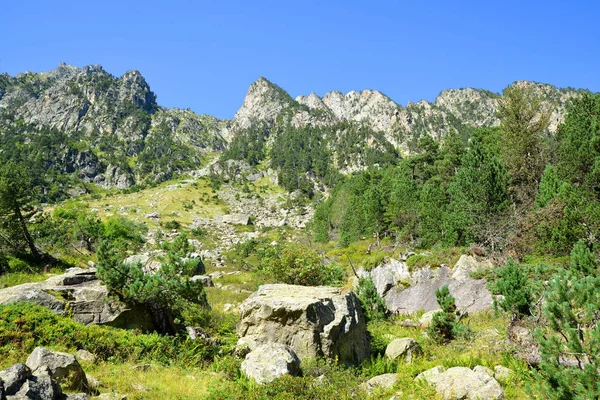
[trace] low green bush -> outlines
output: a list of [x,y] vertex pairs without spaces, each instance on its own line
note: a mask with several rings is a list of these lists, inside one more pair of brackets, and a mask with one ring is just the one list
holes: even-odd
[[163,336],[156,334],[144,334],[134,331],[123,330],[106,326],[91,325],[87,326],[78,323],[65,316],[57,315],[45,308],[31,303],[14,303],[0,306],[0,358],[14,351],[27,355],[37,346],[47,346],[70,352],[80,349],[88,350],[102,360],[123,361],[133,361],[146,360],[166,365],[199,365],[204,361],[213,357],[219,350],[217,345],[209,345],[201,341],[193,341],[181,336]]
[[287,244],[283,245],[270,246],[260,252],[260,257],[259,270],[267,281],[271,281],[292,284],[309,286],[330,285],[334,285],[341,284],[346,278],[344,271],[335,263],[325,264],[321,256],[313,249],[305,245],[297,244]]

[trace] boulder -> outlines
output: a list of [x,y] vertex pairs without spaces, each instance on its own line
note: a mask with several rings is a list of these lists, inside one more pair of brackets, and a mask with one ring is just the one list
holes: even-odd
[[370,275],[378,293],[383,297],[400,282],[410,280],[410,273],[405,262],[403,262],[393,259],[385,264],[376,267],[370,271]]
[[510,378],[514,375],[514,371],[510,369],[500,365],[498,365],[494,367],[494,376],[497,380],[504,381],[508,380]]
[[492,377],[483,372],[477,372],[465,367],[454,367],[442,372],[438,369],[434,372],[421,374],[415,379],[424,379],[430,386],[434,387],[438,395],[445,400],[496,400],[503,399],[505,394],[498,382]]
[[67,394],[64,400],[90,400],[90,396],[84,393],[79,393],[75,394]]
[[0,379],[3,383],[4,390],[7,395],[13,395],[17,393],[23,384],[32,376],[31,369],[24,364],[16,364],[11,367],[0,372]]
[[412,314],[422,310],[427,311],[439,309],[435,294],[435,290],[445,285],[449,285],[450,293],[455,297],[458,310],[471,313],[482,311],[490,308],[494,302],[492,296],[487,288],[485,280],[470,278],[463,268],[456,272],[445,265],[434,269],[429,267],[422,268],[414,271],[407,282],[411,285],[406,288],[400,285],[396,285],[386,293],[383,297],[389,310],[398,314]]
[[419,319],[419,323],[423,326],[427,327],[432,322],[434,314],[438,312],[441,312],[442,310],[438,308],[438,309],[433,310],[425,312]]
[[157,272],[161,267],[162,263],[153,259],[149,254],[136,254],[126,258],[123,262],[127,264],[139,264],[142,268],[145,273],[149,274],[153,274]]
[[494,377],[494,370],[493,372],[490,368],[483,366],[479,365],[473,368],[474,373],[475,372],[478,372],[483,373],[491,377]]
[[[463,255],[452,269],[444,265],[437,268],[426,267],[410,272],[405,261],[391,259],[386,263],[375,268],[369,272],[359,270],[359,276],[369,275],[373,281],[377,291],[384,300],[389,310],[396,314],[411,314],[421,311],[431,311],[439,309],[435,295],[435,290],[445,285],[449,286],[450,291],[455,298],[459,310],[467,312],[477,312],[490,308],[493,302],[491,294],[487,288],[485,280],[477,280],[470,277],[471,272],[481,269],[493,268],[492,262],[486,260],[480,261],[471,256]],[[425,325],[431,321],[427,320]]]
[[8,397],[7,399],[49,400],[53,400],[62,398],[62,392],[60,386],[52,380],[52,376],[47,368],[37,370],[36,376],[32,376],[22,384],[18,392],[13,395]]
[[246,355],[245,359],[241,365],[241,369],[249,378],[254,379],[258,384],[268,383],[284,375],[296,376],[299,372],[300,362],[294,351],[287,346],[275,343],[261,345]]
[[252,350],[260,344],[271,343],[279,343],[289,346],[301,358],[327,357],[336,358],[342,363],[357,364],[368,358],[370,354],[370,344],[367,334],[365,321],[359,301],[353,292],[342,293],[339,288],[329,287],[310,287],[280,284],[262,285],[258,291],[249,296],[240,306],[241,319],[236,328],[239,337]]
[[446,368],[442,366],[437,366],[433,368],[432,368],[421,373],[416,376],[414,380],[417,381],[423,380],[427,381],[427,380],[435,375],[438,375],[446,371]]
[[396,384],[397,380],[397,374],[391,373],[379,375],[370,379],[361,386],[367,393],[371,393],[374,390],[379,389],[384,390],[392,388]]
[[103,324],[130,329],[139,329],[143,331],[153,330],[154,326],[150,314],[146,309],[139,307],[128,307],[124,304],[109,297],[109,290],[96,278],[96,270],[92,268],[70,268],[63,274],[52,277],[45,281],[14,286],[0,290],[0,304],[8,304],[16,302],[30,302],[47,308],[58,314],[64,314],[68,302],[69,308],[69,314],[77,321],[83,324]]
[[407,363],[411,363],[413,358],[422,355],[423,353],[421,346],[412,338],[400,338],[392,341],[386,348],[385,353],[386,357],[392,360],[403,359]]
[[71,388],[79,389],[86,388],[88,386],[85,374],[76,358],[71,354],[52,351],[43,347],[36,347],[27,360],[26,364],[32,371],[34,375],[41,371],[47,369],[54,380],[60,384],[65,383]]
[[245,214],[227,214],[222,216],[222,222],[227,224],[238,225],[251,225],[251,219],[249,215]]

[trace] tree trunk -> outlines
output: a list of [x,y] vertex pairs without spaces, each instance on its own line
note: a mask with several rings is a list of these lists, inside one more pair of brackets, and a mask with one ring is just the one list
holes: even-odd
[[26,224],[20,208],[16,203],[14,206],[14,212],[17,217],[25,239],[30,250],[31,254],[34,258],[38,259],[40,258],[40,254],[36,247],[29,231]]

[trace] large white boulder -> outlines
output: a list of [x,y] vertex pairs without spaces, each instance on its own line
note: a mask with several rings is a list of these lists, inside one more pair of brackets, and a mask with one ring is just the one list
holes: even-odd
[[296,376],[299,372],[300,362],[294,351],[287,346],[275,343],[276,344],[264,344],[259,346],[248,354],[241,365],[241,370],[250,378],[261,384],[270,382],[284,375]]
[[240,305],[241,319],[237,326],[237,332],[240,340],[237,344],[246,346],[251,350],[263,343],[279,343],[289,346],[301,359],[305,357],[327,357],[336,358],[343,363],[358,364],[370,356],[370,345],[367,334],[365,322],[360,304],[354,292],[343,293],[338,287],[310,287],[280,284],[268,284],[261,287]]

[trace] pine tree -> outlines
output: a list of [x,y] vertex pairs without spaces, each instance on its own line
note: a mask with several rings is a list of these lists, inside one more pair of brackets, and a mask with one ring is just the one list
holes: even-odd
[[448,285],[445,285],[435,291],[437,301],[442,311],[436,312],[427,330],[429,337],[438,342],[445,343],[449,342],[455,338],[458,324],[456,313],[457,307],[456,309],[455,298],[450,294]]
[[513,259],[509,259],[505,267],[495,270],[498,275],[498,279],[488,284],[491,291],[502,296],[500,300],[494,299],[494,308],[501,309],[512,314],[516,318],[520,318],[531,314],[532,289],[527,280],[527,276],[523,270],[524,267],[520,267]]
[[540,98],[533,93],[532,88],[516,83],[504,89],[499,111],[501,131],[501,138],[500,143],[504,164],[507,168],[515,188],[515,194],[523,200],[533,196],[545,165],[545,153],[543,145],[543,140],[549,124],[550,112],[543,110]]
[[547,324],[547,329],[538,329],[536,336],[540,345],[541,360],[538,376],[540,382],[539,389],[547,399],[591,399],[600,397],[600,326],[598,325],[600,312],[600,277],[595,257],[583,241],[578,241],[572,250],[569,268],[561,271],[551,279],[546,296],[546,303],[543,309]]
[[182,234],[171,244],[166,246],[167,254],[167,261],[161,265],[160,270],[153,274],[146,274],[143,270],[141,265],[123,263],[123,257],[109,240],[102,242],[97,251],[98,263],[97,276],[105,283],[109,290],[127,304],[134,305],[141,305],[150,310],[154,318],[155,325],[160,332],[175,334],[184,326],[183,314],[191,308],[208,309],[209,307],[205,291],[200,281],[189,279],[196,273],[201,260],[183,257],[189,252],[189,245],[186,235]]

